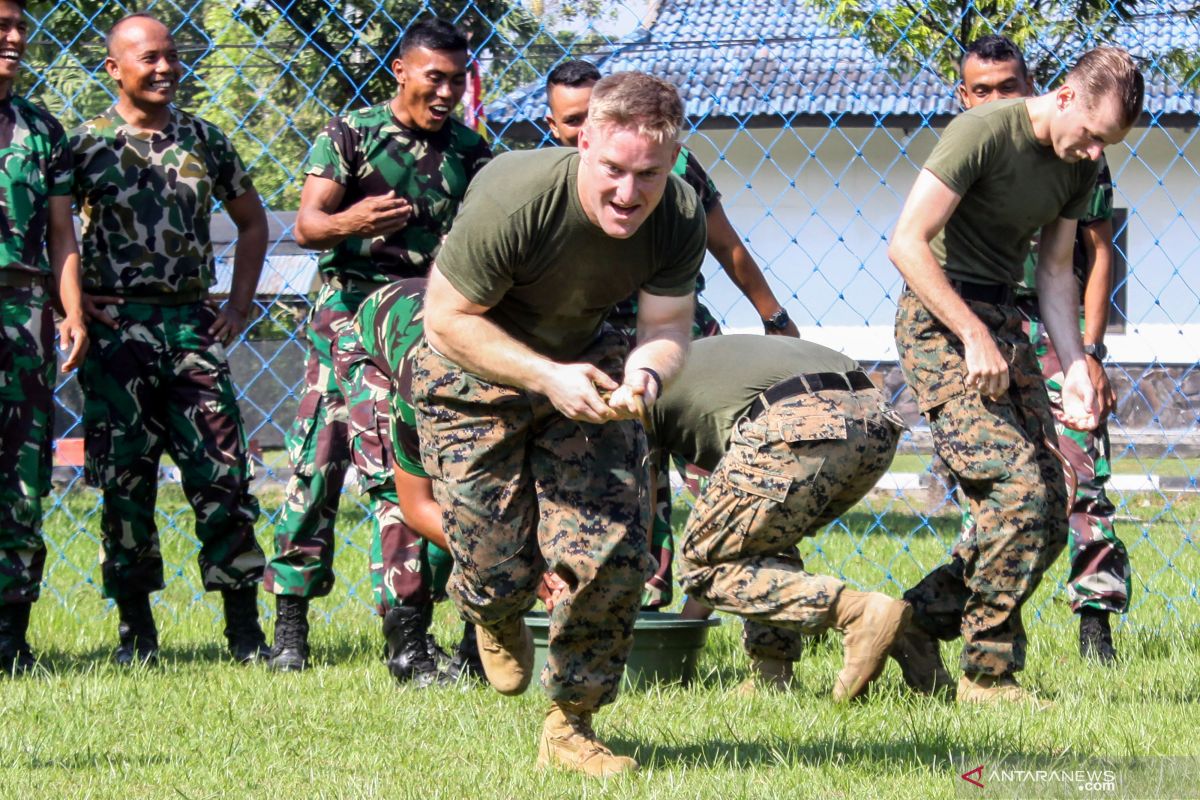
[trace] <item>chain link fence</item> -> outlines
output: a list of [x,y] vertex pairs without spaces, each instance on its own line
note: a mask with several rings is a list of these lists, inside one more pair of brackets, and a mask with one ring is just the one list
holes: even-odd
[[[805,336],[856,356],[890,391],[912,424],[892,473],[866,503],[822,532],[806,549],[811,568],[894,594],[944,557],[957,534],[957,501],[931,470],[928,437],[896,366],[891,324],[901,279],[886,260],[886,239],[909,187],[942,128],[958,109],[953,92],[955,63],[965,42],[990,31],[1007,34],[1021,45],[1040,84],[1049,87],[1084,49],[1110,42],[1126,47],[1142,60],[1148,81],[1147,113],[1124,143],[1107,151],[1115,181],[1118,272],[1108,349],[1120,408],[1111,423],[1117,527],[1134,560],[1133,624],[1155,627],[1172,614],[1196,609],[1200,558],[1195,541],[1200,395],[1196,342],[1200,333],[1200,281],[1187,268],[1200,252],[1200,231],[1189,213],[1200,200],[1200,143],[1196,136],[1200,7],[1177,0],[973,3],[969,0],[641,0],[419,2],[408,0],[172,0],[140,2],[30,2],[32,40],[19,90],[50,109],[68,128],[94,116],[114,100],[104,67],[103,34],[115,20],[132,11],[149,11],[173,26],[188,71],[178,102],[230,132],[270,210],[273,241],[259,288],[256,319],[230,356],[257,468],[256,488],[264,509],[258,536],[268,552],[288,470],[281,437],[295,413],[305,354],[303,320],[316,277],[315,256],[295,246],[289,231],[303,178],[300,168],[316,133],[331,115],[388,98],[395,88],[389,65],[406,24],[428,13],[452,19],[469,31],[481,79],[487,129],[496,151],[547,144],[544,74],[564,58],[588,58],[606,72],[641,68],[677,83],[688,105],[688,147],[711,173],[730,218]],[[47,507],[47,593],[67,605],[98,581],[99,496],[83,486],[77,443],[82,434],[78,388],[70,376],[58,387],[56,485]],[[193,564],[198,547],[172,468],[165,463],[158,515],[174,607],[204,601]],[[354,490],[347,488],[338,528],[339,582],[330,607],[371,603],[366,567],[369,522]],[[704,301],[728,330],[761,330],[756,312],[710,258]],[[232,264],[231,227],[219,217],[214,224],[220,292],[227,291]],[[1040,594],[1038,612],[1063,595],[1061,562],[1057,588]]]

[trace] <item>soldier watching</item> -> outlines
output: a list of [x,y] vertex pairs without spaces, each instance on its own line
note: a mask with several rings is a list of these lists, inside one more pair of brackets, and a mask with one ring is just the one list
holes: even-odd
[[[319,261],[323,282],[306,323],[310,352],[297,418],[286,437],[293,474],[275,533],[276,553],[267,567],[266,586],[277,598],[278,617],[271,665],[278,670],[303,670],[308,658],[308,603],[329,593],[333,585],[334,521],[350,457],[346,401],[337,384],[336,365],[339,336],[351,326],[356,309],[370,292],[397,278],[426,276],[443,235],[448,231],[471,179],[492,154],[482,137],[449,116],[465,91],[468,60],[467,39],[456,27],[440,19],[412,23],[402,38],[393,68],[398,93],[389,101],[333,120],[317,138],[309,159],[294,231],[301,246],[324,250]],[[389,662],[427,640],[427,594],[418,593],[407,603],[383,604]],[[398,530],[387,546],[406,551],[420,543],[411,529]],[[384,475],[382,487],[369,479],[364,489],[386,488],[391,476]],[[420,660],[418,670],[427,674],[431,661]]]
[[[93,342],[80,376],[84,398],[85,470],[90,482],[103,491],[101,571],[103,595],[116,601],[120,621],[117,663],[144,663],[157,658],[158,640],[149,594],[163,588],[163,561],[154,517],[159,459],[167,451],[179,468],[183,490],[194,511],[203,588],[222,593],[230,654],[240,662],[254,661],[268,653],[258,620],[257,591],[266,559],[253,534],[260,507],[252,496],[243,425],[225,351],[247,326],[269,234],[262,203],[232,144],[217,127],[172,105],[182,71],[175,43],[166,25],[141,12],[119,20],[108,33],[105,67],[118,88],[117,104],[72,132],[75,195],[83,222],[84,305]],[[214,200],[222,203],[238,229],[229,301],[216,311],[207,297],[216,275],[209,228]]]
[[[904,596],[914,607],[913,622],[894,650],[909,686],[928,693],[953,690],[938,653],[937,632],[958,629],[964,638],[958,702],[1027,701],[1033,699],[1013,677],[1024,665],[1027,642],[1020,611],[1067,540],[1067,500],[1062,467],[1052,453],[1055,419],[1014,292],[1022,280],[1031,238],[1041,229],[1036,280],[1040,313],[1064,370],[1059,420],[1068,427],[1086,431],[1095,428],[1100,410],[1084,356],[1078,325],[1079,295],[1071,264],[1077,220],[1087,213],[1104,147],[1123,140],[1141,112],[1145,83],[1129,55],[1115,48],[1099,48],[1084,55],[1056,90],[1034,98],[994,101],[963,113],[950,123],[910,191],[889,246],[889,256],[907,283],[896,313],[896,341],[901,364],[930,427],[936,454],[947,463],[969,501],[975,525],[972,538],[955,546],[962,563],[940,566]],[[965,594],[965,603],[945,602]]]
[[79,258],[71,215],[69,146],[63,128],[50,114],[12,91],[28,41],[23,0],[0,0],[0,231],[0,364],[5,365],[0,376],[0,673],[23,673],[33,668],[37,660],[26,638],[31,609],[38,598],[47,549],[42,538],[42,500],[50,491],[54,398],[54,306],[64,314],[58,330],[62,349],[70,348],[61,370],[65,373],[79,366],[89,343],[82,310]]

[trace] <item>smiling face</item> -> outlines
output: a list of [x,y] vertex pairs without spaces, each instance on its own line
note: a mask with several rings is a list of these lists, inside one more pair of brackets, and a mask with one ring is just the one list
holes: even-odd
[[1086,98],[1067,83],[1055,92],[1056,113],[1050,123],[1050,134],[1051,144],[1059,158],[1070,163],[1086,160],[1096,161],[1102,156],[1104,147],[1122,142],[1129,131],[1129,127],[1122,127],[1121,111],[1117,99],[1111,96]]
[[996,100],[1026,97],[1032,95],[1032,86],[1019,61],[1014,59],[1003,61],[989,61],[972,55],[967,58],[962,67],[962,79],[957,88],[959,100],[966,110]]
[[561,85],[552,86],[548,89],[547,100],[550,112],[546,118],[550,130],[555,139],[564,146],[577,146],[580,131],[586,121],[589,102],[595,81],[576,87]]
[[424,47],[414,47],[392,63],[399,90],[391,105],[398,120],[408,127],[432,133],[443,127],[465,92],[468,57],[467,51],[452,51],[434,50]]
[[122,99],[139,108],[163,107],[173,101],[183,71],[174,40],[166,26],[152,19],[141,17],[124,20],[110,35],[110,51],[105,63],[106,69],[117,84]]
[[589,123],[584,125],[579,137],[580,163],[578,183],[580,199],[587,216],[609,236],[620,239],[631,237],[657,206],[663,195],[671,170],[679,151],[679,144],[673,141],[658,142],[633,128],[614,124],[600,125]]
[[[27,24],[21,6],[8,0],[0,0],[0,84],[10,85],[15,80],[27,43]],[[0,93],[7,94],[7,90]]]

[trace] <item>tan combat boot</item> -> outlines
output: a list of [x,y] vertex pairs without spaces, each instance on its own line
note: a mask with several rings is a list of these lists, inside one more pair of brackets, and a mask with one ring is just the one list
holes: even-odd
[[557,766],[595,777],[603,777],[637,769],[638,765],[633,758],[615,755],[598,740],[591,726],[592,712],[576,705],[556,701],[551,706],[546,718],[539,744],[537,764],[540,768]]
[[515,617],[492,630],[481,625],[476,626],[480,660],[489,683],[502,695],[519,695],[527,689],[532,677],[534,650],[531,634],[522,617]]
[[736,691],[738,695],[745,697],[753,696],[761,688],[777,691],[785,691],[789,689],[794,676],[793,667],[793,662],[787,660],[766,658],[752,657],[749,677],[739,685]]
[[1032,705],[1035,710],[1045,710],[1053,706],[1051,702],[1040,699],[1020,686],[1012,675],[994,676],[979,673],[966,673],[958,683],[957,699],[959,703],[991,704],[1000,703],[1027,703]]
[[833,627],[843,634],[844,664],[833,686],[833,698],[837,703],[851,700],[865,693],[869,685],[883,670],[888,653],[898,636],[903,633],[912,612],[911,605],[876,592],[867,593],[843,589],[830,611],[834,619]]
[[955,686],[954,681],[942,664],[938,641],[914,624],[909,624],[901,635],[897,637],[891,649],[890,654],[900,667],[905,684],[914,691],[922,694],[943,696],[949,699],[953,698]]

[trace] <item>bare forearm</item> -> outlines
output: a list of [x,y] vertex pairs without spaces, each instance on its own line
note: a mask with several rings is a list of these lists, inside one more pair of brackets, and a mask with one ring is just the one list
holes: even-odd
[[229,302],[235,310],[244,315],[249,314],[256,292],[266,253],[269,234],[265,216],[239,228],[237,242],[235,246],[234,263]]
[[669,385],[682,369],[690,344],[690,338],[686,333],[675,330],[662,330],[644,338],[639,336],[640,344],[631,352],[626,361],[625,368],[626,375],[643,368],[654,370],[658,375],[664,386]]
[[1079,294],[1074,276],[1070,268],[1045,269],[1039,264],[1036,280],[1041,318],[1049,334],[1064,371],[1083,358],[1082,346],[1078,323]]
[[347,238],[357,234],[359,225],[358,219],[347,210],[342,212],[328,213],[318,208],[301,208],[296,217],[294,232],[297,243],[305,248],[315,250],[328,250],[339,244]]
[[1085,287],[1083,300],[1085,321],[1083,339],[1087,343],[1102,343],[1108,325],[1113,284],[1113,261],[1112,222],[1103,222],[1084,229],[1085,247],[1091,266]]
[[66,253],[55,253],[55,248],[51,246],[51,262],[57,288],[59,301],[66,316],[83,316],[82,301],[81,270],[79,255],[72,249]]
[[449,552],[442,524],[441,510],[432,494],[432,483],[430,479],[407,474],[399,466],[393,465],[394,478],[398,494],[399,503],[405,523],[423,538],[442,549]]
[[542,356],[515,339],[492,321],[481,315],[449,311],[443,314],[428,314],[426,325],[426,335],[433,348],[468,371],[493,382],[544,393],[542,378],[556,366],[554,362]]
[[781,308],[759,266],[743,243],[727,217],[719,202],[707,215],[707,248],[742,294],[749,299],[762,319],[767,319]]

